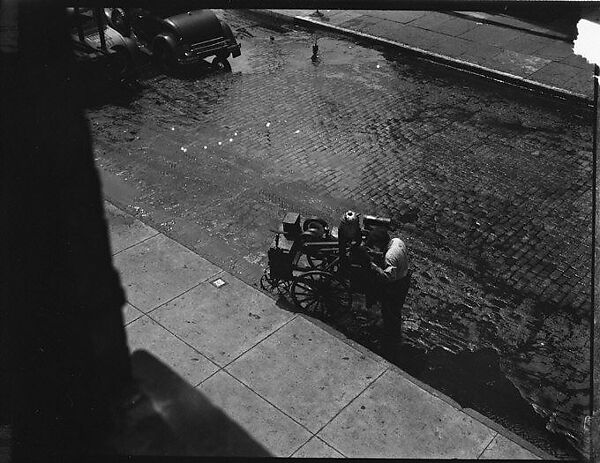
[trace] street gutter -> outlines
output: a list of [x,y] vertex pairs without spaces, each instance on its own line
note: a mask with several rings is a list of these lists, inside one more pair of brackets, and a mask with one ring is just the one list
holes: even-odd
[[326,23],[301,16],[292,16],[280,13],[273,10],[253,9],[245,11],[260,15],[264,15],[305,26],[310,26],[337,32],[348,36],[361,38],[371,42],[396,47],[409,54],[452,68],[478,76],[540,94],[585,106],[592,111],[595,103],[588,96],[531,80],[526,78],[447,56],[402,43]]

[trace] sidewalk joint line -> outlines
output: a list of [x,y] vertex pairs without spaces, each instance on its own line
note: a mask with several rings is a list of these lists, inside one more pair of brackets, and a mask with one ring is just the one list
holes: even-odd
[[339,450],[334,447],[323,439],[316,435],[313,435],[310,439],[295,450],[290,454],[288,458],[292,458],[294,454],[295,454],[300,450],[307,445],[310,440],[315,439],[319,440],[320,441],[325,445],[329,447],[338,453],[344,458],[348,458],[348,456],[343,453]]
[[125,303],[121,308],[121,312],[123,316],[124,312],[124,308],[126,304],[128,304],[141,313],[141,315],[136,317],[130,321],[129,322],[125,322],[124,318],[123,320],[124,324],[124,328],[141,318],[146,314],[136,306],[126,299]]
[[[314,433],[303,424],[298,421],[287,413],[279,408],[279,407],[264,397],[250,386],[240,379],[235,376],[230,372],[223,367],[223,371],[235,380],[251,391],[263,400],[269,404],[284,415],[291,419],[293,421],[307,431],[308,431],[311,436],[308,440],[313,437],[316,437],[315,433]],[[293,453],[307,443],[305,442],[297,449],[292,452]]]
[[218,272],[202,280],[198,283],[188,289],[177,295],[167,300],[155,307],[144,313],[148,315],[153,312],[169,303],[178,298],[184,295],[203,284],[209,281],[210,279],[215,277],[220,274],[226,272],[219,268]]
[[489,447],[494,440],[495,439],[496,439],[499,434],[500,436],[499,432],[494,430],[496,434],[493,436],[492,437],[488,443],[482,451],[477,458],[478,459],[480,459],[485,452]]
[[218,373],[222,371],[225,371],[224,368],[220,367],[217,370],[204,379],[199,382],[198,384],[194,385],[195,390],[197,388],[205,382],[209,380],[209,379],[213,377]]
[[[155,237],[161,233],[155,229],[151,227],[148,227],[155,231],[155,234],[144,239],[138,242],[120,250],[113,254],[112,255],[113,258],[125,251],[126,251],[143,243]],[[146,226],[148,226],[147,225],[140,221],[140,222]]]
[[211,363],[220,369],[223,368],[203,353],[173,332],[167,327],[161,323],[157,320],[153,318],[149,314],[145,314],[149,319],[164,329],[169,333],[199,354],[206,359]]
[[231,360],[222,367],[225,368],[229,366],[234,362],[267,339],[280,330],[288,324],[297,318],[299,314],[294,314],[291,318],[273,331],[269,333],[264,337],[257,342],[246,350]]
[[389,364],[380,374],[371,381],[353,398],[343,407],[324,425],[314,434],[316,435],[322,431],[326,427],[342,413],[346,409],[361,395],[375,382],[383,375],[390,370]]

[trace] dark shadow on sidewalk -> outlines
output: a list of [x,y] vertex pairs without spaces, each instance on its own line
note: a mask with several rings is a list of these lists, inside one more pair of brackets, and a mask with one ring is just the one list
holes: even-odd
[[194,456],[213,457],[270,457],[269,452],[234,421],[218,408],[213,405],[205,396],[184,380],[166,365],[147,351],[139,350],[133,353],[131,358],[134,376],[144,397],[129,409],[123,422],[113,439],[114,447],[120,455]]

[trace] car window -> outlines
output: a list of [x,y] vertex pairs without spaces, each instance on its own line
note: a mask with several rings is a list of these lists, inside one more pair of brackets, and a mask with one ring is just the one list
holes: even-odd
[[[82,27],[84,35],[89,35],[98,32],[98,28],[97,24],[96,19],[91,8],[80,8],[78,12],[72,11],[70,19],[74,34],[76,32],[78,27]],[[106,26],[104,23],[104,29]]]

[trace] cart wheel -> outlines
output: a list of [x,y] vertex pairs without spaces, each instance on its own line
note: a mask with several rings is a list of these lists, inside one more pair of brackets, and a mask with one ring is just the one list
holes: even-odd
[[[330,255],[322,257],[316,255],[312,256],[306,253],[306,258],[309,265],[311,269],[318,270],[323,270],[333,261],[337,258],[337,255]],[[338,268],[337,264],[332,268],[327,270],[330,271],[336,272]]]
[[261,277],[260,282],[261,288],[272,293],[276,292],[280,295],[285,295],[289,294],[290,290],[292,284],[290,280],[285,280],[275,279],[271,278],[270,273],[267,267]]
[[346,309],[350,308],[352,302],[351,295],[348,283],[337,278],[332,273],[314,270],[302,274],[295,278],[291,287],[291,297],[297,307],[306,313],[318,317],[325,317],[340,309]]

